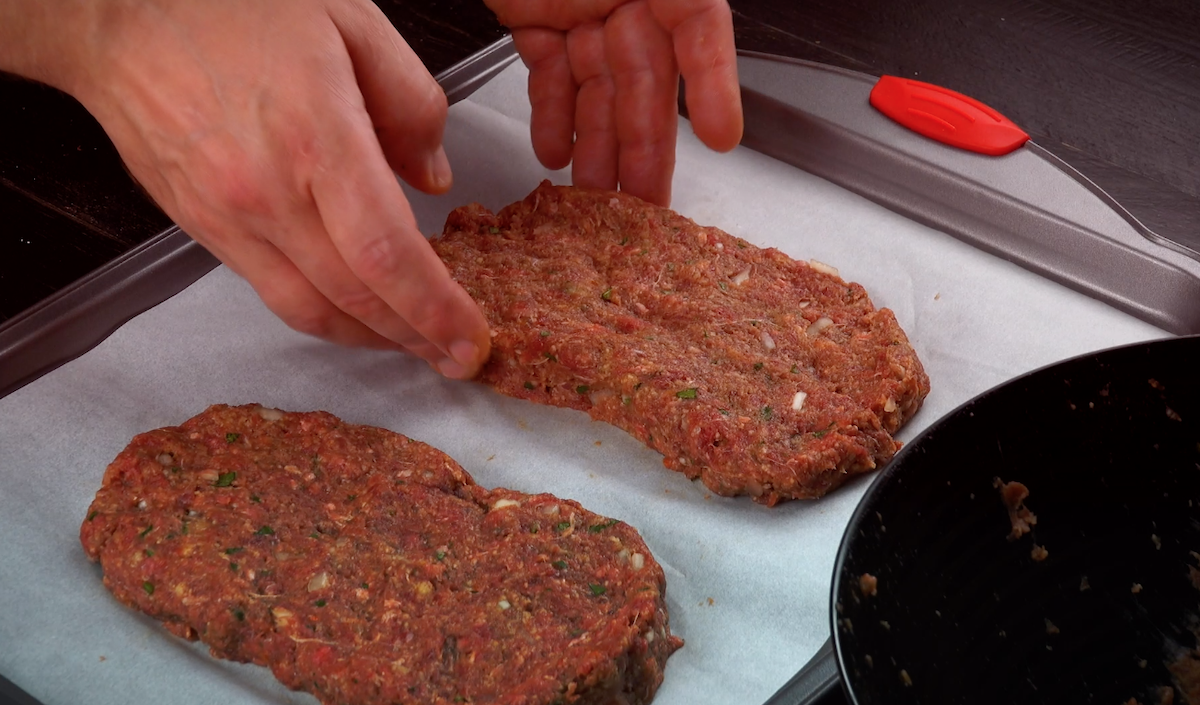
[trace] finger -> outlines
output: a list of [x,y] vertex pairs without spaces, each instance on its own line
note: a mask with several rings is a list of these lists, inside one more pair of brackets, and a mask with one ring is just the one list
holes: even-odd
[[369,126],[349,124],[330,132],[342,138],[328,156],[330,163],[314,173],[311,192],[332,243],[352,273],[442,354],[442,359],[434,363],[443,374],[454,377],[472,377],[487,358],[491,346],[486,320],[475,302],[452,278],[418,229],[412,213],[384,160]]
[[572,76],[567,54],[566,36],[563,32],[539,28],[515,29],[512,34],[517,49],[529,71],[528,90],[532,109],[531,134],[534,150],[540,162],[549,169],[562,169],[571,163],[575,129],[575,102],[578,88]]
[[567,3],[560,0],[485,0],[485,4],[496,14],[501,24],[511,28],[528,27],[542,27],[566,31],[581,24],[600,21],[609,16],[613,9],[631,0],[573,0]]
[[422,192],[441,194],[452,186],[452,174],[442,143],[448,107],[445,94],[418,58],[375,3],[360,1],[333,4],[331,16],[340,33],[350,57],[362,99],[374,125],[379,143],[391,167],[407,182]]
[[292,329],[345,346],[381,349],[403,349],[400,345],[382,336],[338,308],[315,287],[280,250],[273,245],[252,235],[242,233],[234,236],[226,229],[223,241],[236,236],[238,243],[237,248],[225,246],[219,241],[193,233],[189,233],[236,273],[246,279],[269,309]]
[[[270,179],[255,176],[256,171],[233,159],[222,169],[197,169],[194,181],[175,180],[178,187],[171,189],[171,199],[188,232],[253,286],[265,303],[293,329],[343,345],[406,350],[432,361],[441,360],[442,354],[377,297],[351,273],[330,242],[312,202],[298,197],[284,197],[261,186]],[[226,216],[216,214],[204,204],[214,201],[228,203],[232,208]]]
[[420,349],[409,350],[382,336],[340,310],[317,290],[295,267],[277,264],[264,271],[256,270],[242,274],[270,310],[292,329],[343,346],[390,350],[405,350],[420,355]]
[[576,140],[573,152],[572,180],[576,185],[614,190],[618,184],[618,141],[614,116],[615,89],[606,58],[603,24],[592,23],[577,27],[567,34],[567,49],[573,76],[579,88],[576,100],[575,119]]
[[686,99],[690,121],[697,136],[713,150],[728,151],[741,141],[743,121],[739,86],[737,76],[732,16],[727,0],[649,0],[650,8],[659,24],[672,34],[677,62],[687,86]]
[[606,51],[610,61],[615,91],[616,131],[619,143],[618,174],[621,189],[650,202],[668,207],[670,201],[677,132],[678,71],[675,63],[671,36],[655,21],[646,4],[637,1],[618,8],[605,24]]
[[286,237],[275,238],[275,246],[315,288],[326,299],[341,312],[358,321],[380,336],[432,363],[436,363],[445,357],[441,350],[428,340],[354,274],[332,243],[316,208],[310,207],[287,222],[275,225],[274,230],[286,230]]

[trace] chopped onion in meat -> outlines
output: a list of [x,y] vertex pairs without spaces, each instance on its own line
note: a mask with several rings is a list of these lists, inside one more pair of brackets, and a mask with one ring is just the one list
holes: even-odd
[[814,259],[810,259],[808,262],[811,268],[816,271],[834,276],[839,276],[839,271],[837,268]]
[[265,407],[259,407],[258,412],[259,416],[265,420],[273,422],[281,420],[284,416],[284,412],[278,409]]
[[809,326],[806,332],[809,337],[818,335],[827,328],[833,325],[835,323],[829,317],[820,317]]
[[311,578],[307,585],[307,591],[312,592],[322,590],[330,584],[328,572],[322,571]]

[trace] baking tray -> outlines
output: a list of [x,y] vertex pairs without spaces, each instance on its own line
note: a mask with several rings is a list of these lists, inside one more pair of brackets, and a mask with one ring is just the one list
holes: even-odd
[[[903,183],[908,187],[919,181],[903,168],[932,170],[938,159],[953,159],[942,146],[901,131],[887,139],[913,139],[912,152],[929,151],[929,155],[893,159],[893,167],[878,169],[870,158],[887,159],[895,145],[866,131],[887,128],[869,122],[877,116],[866,107],[865,94],[874,79],[813,65],[752,55],[742,56],[748,126],[745,139],[758,150],[821,175],[915,219],[937,224],[936,217],[946,217],[947,206],[937,207],[936,193],[917,193],[936,205],[921,202],[924,209],[904,210],[908,203],[888,204],[885,192],[863,176],[879,172],[893,177],[883,183]],[[63,360],[83,353],[126,320],[176,293],[217,264],[177,230],[168,230],[156,244],[148,242],[139,258],[133,253],[77,285],[81,288],[92,286],[74,300],[59,296],[64,313],[49,315],[48,324],[58,324],[61,345],[78,345],[78,350]],[[1009,167],[999,170],[992,181],[1012,187],[1008,192],[992,183],[989,188],[977,187],[981,202],[1019,200],[1011,191],[1029,178],[1019,169],[1051,167],[1037,178],[1054,183],[1065,192],[1073,193],[1071,186],[1082,186],[1092,200],[1049,199],[1049,204],[1030,204],[1027,210],[1037,207],[1094,234],[1118,224],[1133,226],[1075,177],[1038,158],[1039,167],[1008,161]],[[809,95],[785,90],[772,96],[770,80],[781,78],[808,88],[820,76],[839,78]],[[837,147],[828,158],[845,160],[847,164],[804,161],[805,154]],[[969,181],[977,172],[968,168],[958,175],[946,169],[941,175],[944,182]],[[979,236],[970,230],[937,226],[967,241]],[[30,704],[32,700],[5,699],[6,681],[0,681],[0,702]],[[980,220],[1003,211],[995,204],[973,216]],[[845,114],[840,115],[821,100],[844,101]],[[80,330],[91,323],[98,332],[90,342]],[[771,122],[772,116],[790,116],[791,123]],[[1152,241],[1145,253],[1157,255]],[[858,143],[867,145],[856,152],[851,148]],[[865,121],[863,127],[854,128],[858,120]],[[36,330],[32,337],[49,335]]]
[[[180,292],[219,264],[218,260],[174,225],[0,326],[0,398],[90,350],[131,318]],[[436,78],[451,104],[463,100],[513,62],[517,56],[511,37],[505,37],[440,73]],[[0,682],[0,699],[4,686]]]
[[[1030,257],[1026,266],[1061,281],[1071,281],[1054,273],[1063,267],[1038,269],[1037,249],[1015,247],[1010,255],[1000,247],[1020,243],[1022,222],[1008,211],[1042,213],[1044,221],[1063,224],[1063,233],[1078,233],[1108,247],[1095,246],[1094,256],[1066,270],[1084,285],[1123,264],[1130,250],[1139,258],[1154,261],[1184,253],[1154,243],[1081,178],[1036,155],[1034,160],[989,159],[956,172],[944,166],[963,155],[904,131],[867,108],[865,96],[874,79],[817,65],[746,54],[740,60],[745,92],[748,146],[834,181],[904,214],[1016,261]],[[217,263],[176,228],[169,230],[0,330],[0,395],[8,392],[91,348],[128,319],[179,292]],[[474,57],[439,76],[440,81],[459,69],[464,86],[451,99],[460,99],[513,60],[511,44],[489,49],[495,53],[483,60]],[[0,702],[27,705],[36,701],[6,692],[12,685],[0,679]],[[1173,310],[1135,298],[1146,321]],[[958,185],[975,199],[954,201],[938,191]],[[10,360],[23,362],[26,372],[9,384]],[[1179,267],[1195,287],[1197,264],[1188,258],[1189,265]],[[1119,305],[1104,287],[1092,287],[1087,293]],[[1027,181],[1044,185],[1024,192],[1032,201],[1019,198]],[[912,191],[908,199],[896,197],[888,187]],[[999,225],[991,229],[981,227],[995,219]],[[477,60],[475,72],[464,67]],[[980,183],[979,173],[991,175]],[[988,235],[999,244],[989,245]]]

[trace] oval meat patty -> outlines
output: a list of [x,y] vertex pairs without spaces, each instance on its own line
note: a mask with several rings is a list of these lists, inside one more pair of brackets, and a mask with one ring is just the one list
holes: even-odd
[[104,583],[119,600],[159,620],[174,634],[206,643],[214,656],[268,666],[287,687],[309,691],[328,704],[456,703],[565,704],[649,703],[661,681],[666,658],[683,643],[669,632],[663,573],[632,526],[591,513],[573,501],[478,486],[451,458],[431,447],[379,428],[347,424],[327,413],[287,413],[255,406],[214,406],[183,424],[138,435],[112,463],[82,525],[81,540],[89,556],[103,567]]
[[890,459],[898,447],[891,435],[917,411],[929,390],[929,379],[891,310],[875,309],[862,286],[841,280],[830,266],[798,261],[622,193],[550,185],[547,181],[525,199],[494,214],[477,204],[454,210],[433,246],[455,277],[482,307],[493,329],[493,354],[479,379],[507,395],[579,410],[624,429],[665,456],[664,463],[722,495],[748,494],[770,506],[783,499],[820,497],[855,473],[870,471]]

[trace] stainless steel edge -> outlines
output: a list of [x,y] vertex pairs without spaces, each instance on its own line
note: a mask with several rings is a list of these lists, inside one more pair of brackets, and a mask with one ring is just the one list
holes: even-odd
[[215,258],[176,227],[172,227],[6,323],[0,330],[0,398],[89,350],[134,316],[183,290],[218,264]]
[[1115,198],[1088,177],[1053,153],[1031,141],[1026,147],[1082,185],[1127,222],[1138,233],[1148,241],[1179,253],[1187,258],[1200,261],[1200,253],[1155,232],[1142,223],[1132,212],[1127,209]]
[[783,686],[764,703],[764,705],[831,705],[845,702],[838,664],[834,649],[833,639],[829,638],[809,661]]
[[[173,226],[22,313],[0,325],[0,398],[5,396],[93,348],[131,318],[178,293],[216,267],[219,262],[177,227]],[[436,78],[452,104],[464,99],[518,58],[510,35],[498,41],[440,73]]]
[[41,705],[41,703],[3,676],[0,674],[0,705]]
[[451,105],[465,99],[513,63],[519,57],[510,34],[440,73],[436,78]]
[[1200,262],[1183,249],[1156,237],[1086,178],[1040,148],[1027,147],[1004,157],[987,157],[956,150],[908,131],[870,108],[867,97],[876,77],[803,61],[745,52],[738,57],[746,123],[744,145],[832,181],[890,209],[1095,298],[1176,334],[1200,333]]

